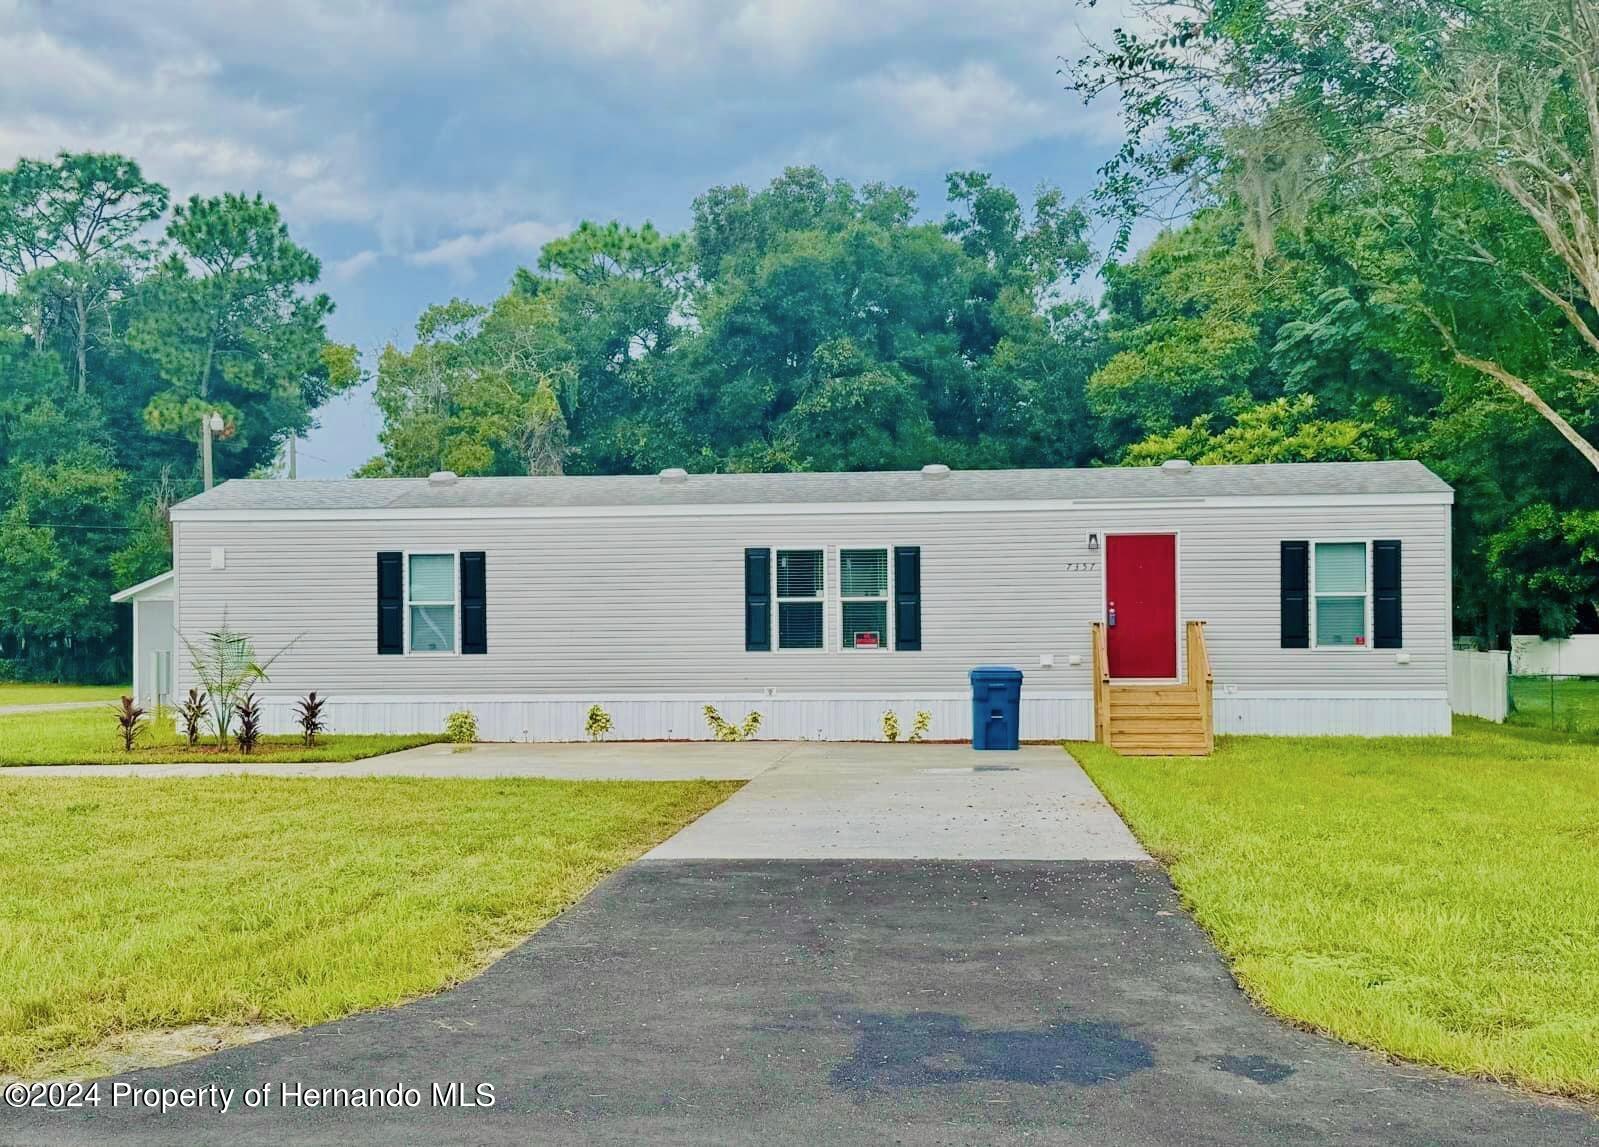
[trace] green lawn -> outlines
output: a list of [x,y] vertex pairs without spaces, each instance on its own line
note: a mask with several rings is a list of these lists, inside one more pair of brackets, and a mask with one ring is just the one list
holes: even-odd
[[1454,738],[1358,739],[1222,738],[1209,759],[1120,758],[1099,744],[1068,747],[1170,874],[1189,907],[1228,958],[1241,985],[1264,1007],[1301,1025],[1398,1056],[1555,1093],[1599,1097],[1599,742],[1461,719]]
[[1507,721],[1514,725],[1599,735],[1599,678],[1552,680],[1548,677],[1511,677],[1510,682],[1512,709]]
[[131,687],[124,685],[101,686],[89,685],[18,683],[0,683],[0,707],[90,701],[101,701],[114,702],[121,696],[131,692]]
[[191,750],[169,725],[152,729],[132,754],[122,751],[112,704],[89,709],[23,714],[0,715],[0,766],[39,764],[89,764],[252,761],[287,763],[353,760],[443,740],[443,734],[369,735],[329,735],[320,737],[317,747],[305,748],[298,737],[266,737],[251,757],[240,754],[235,746],[222,753],[209,737]]
[[106,1048],[128,1034],[192,1024],[311,1024],[421,996],[468,977],[587,892],[598,880],[726,798],[738,783],[362,778],[34,779],[0,775],[0,1072],[31,1076],[94,1068]]

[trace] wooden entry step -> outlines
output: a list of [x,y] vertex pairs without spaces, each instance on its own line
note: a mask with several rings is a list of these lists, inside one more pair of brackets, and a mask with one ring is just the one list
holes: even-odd
[[1212,707],[1213,682],[1204,637],[1204,622],[1190,620],[1187,624],[1187,680],[1180,684],[1113,684],[1109,678],[1105,628],[1101,623],[1094,624],[1095,720],[1096,738],[1123,755],[1150,756],[1208,756],[1213,748]]

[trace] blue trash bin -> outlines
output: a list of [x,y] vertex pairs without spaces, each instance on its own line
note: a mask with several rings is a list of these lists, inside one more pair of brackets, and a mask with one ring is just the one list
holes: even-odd
[[1019,713],[1023,672],[1012,667],[982,666],[970,670],[973,712],[973,748],[977,750],[1017,750],[1019,746]]

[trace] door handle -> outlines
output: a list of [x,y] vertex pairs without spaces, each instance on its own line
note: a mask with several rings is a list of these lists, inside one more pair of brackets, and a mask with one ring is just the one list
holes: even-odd
[[1107,623],[1109,627],[1114,627],[1117,623],[1117,612],[1114,606],[1108,608]]

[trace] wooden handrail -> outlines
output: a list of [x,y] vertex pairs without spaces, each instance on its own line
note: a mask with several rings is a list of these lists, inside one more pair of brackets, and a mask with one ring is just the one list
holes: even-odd
[[1095,741],[1109,744],[1109,687],[1110,681],[1107,634],[1104,622],[1093,622],[1092,628],[1093,694]]
[[1207,754],[1213,749],[1213,675],[1204,634],[1205,622],[1197,620],[1190,620],[1186,623],[1187,635],[1187,664],[1189,686],[1193,691],[1200,710]]

